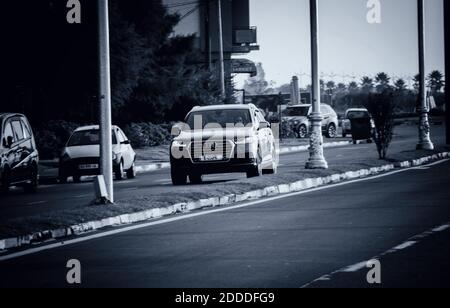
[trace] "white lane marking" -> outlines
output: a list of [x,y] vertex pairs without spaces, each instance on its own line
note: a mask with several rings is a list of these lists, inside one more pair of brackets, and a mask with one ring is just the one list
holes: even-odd
[[418,235],[413,236],[405,242],[381,254],[366,261],[360,262],[355,264],[338,270],[326,275],[320,277],[302,286],[301,288],[307,288],[318,282],[323,281],[330,281],[334,275],[342,273],[350,273],[357,272],[367,267],[369,260],[379,260],[383,257],[411,247],[419,243],[419,239],[423,240],[433,235],[444,231],[450,228],[450,224],[448,223],[424,232]]
[[94,196],[91,194],[84,194],[82,195],[78,195],[73,197],[73,198],[77,198],[77,199],[89,197]]
[[[381,178],[397,174],[416,169],[414,168],[408,168],[391,172],[390,172],[376,176],[339,183],[311,189],[294,193],[287,194],[250,202],[239,205],[231,206],[223,208],[205,211],[160,220],[122,228],[115,230],[107,231],[84,237],[71,240],[57,242],[57,243],[45,246],[38,247],[4,256],[0,257],[0,262],[25,256],[53,249],[97,239],[111,236],[128,232],[169,223],[181,221],[198,217],[240,209],[260,204],[269,203],[268,206],[273,205],[271,202],[291,197],[329,189],[372,180]],[[431,166],[441,164],[450,160],[449,158],[429,165]]]
[[48,203],[48,201],[38,201],[34,202],[28,203],[26,205],[30,206],[34,205],[38,205]]

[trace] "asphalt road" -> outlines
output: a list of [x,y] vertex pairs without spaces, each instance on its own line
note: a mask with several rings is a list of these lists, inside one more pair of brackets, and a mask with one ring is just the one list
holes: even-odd
[[[217,210],[205,211],[156,222],[117,234],[92,234],[101,237],[72,244],[6,261],[0,262],[0,287],[66,287],[67,260],[74,259],[81,261],[82,287],[177,287],[184,288],[253,287],[257,288],[288,287],[297,288],[305,285],[324,275],[382,254],[413,236],[450,222],[449,198],[450,162],[446,161],[431,166],[405,170],[384,176],[337,185],[292,195]],[[447,274],[449,254],[449,232],[439,234],[440,238],[425,238],[414,249],[401,251],[402,255],[392,254],[384,268],[383,283],[387,286],[400,287],[404,286],[425,287],[436,278]],[[343,285],[363,287],[368,287],[364,274],[345,278]],[[332,276],[328,286],[340,286],[339,281]]]
[[[6,196],[0,196],[0,222],[16,218],[42,214],[51,211],[77,208],[87,206],[94,198],[93,185],[91,181],[78,184],[70,184],[61,185],[57,184],[40,186],[38,194],[24,194],[21,189],[15,189]],[[169,169],[164,169],[152,173],[140,174],[135,180],[115,181],[115,200],[126,200],[137,195],[151,195],[155,193],[168,193],[173,192]],[[360,152],[373,152],[373,156],[376,157],[375,145],[363,143],[359,145],[350,145],[338,148],[325,149],[325,155],[330,165],[344,161],[348,161],[350,155]],[[399,136],[395,139],[391,148],[394,152],[398,148],[414,148],[417,140],[416,127],[401,127],[397,129]],[[294,165],[305,164],[309,156],[307,152],[284,154],[280,159],[280,173],[289,169]],[[223,181],[230,181],[245,178],[245,174],[229,174],[227,175],[215,175],[205,177],[206,183],[211,183]],[[435,128],[438,133],[434,136],[438,141],[443,140],[442,126]]]

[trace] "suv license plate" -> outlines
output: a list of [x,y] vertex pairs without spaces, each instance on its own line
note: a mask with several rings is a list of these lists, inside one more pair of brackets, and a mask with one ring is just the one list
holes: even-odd
[[97,164],[87,164],[83,165],[79,165],[79,170],[83,170],[98,169],[99,167],[99,165]]
[[224,157],[222,156],[224,155],[204,155],[203,157],[202,155],[201,161],[207,162],[212,161],[222,161]]

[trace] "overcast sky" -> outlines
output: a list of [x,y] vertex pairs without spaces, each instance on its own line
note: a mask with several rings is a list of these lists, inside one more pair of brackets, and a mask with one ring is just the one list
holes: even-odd
[[[382,24],[368,24],[366,17],[368,11],[367,0],[319,0],[320,24],[321,71],[325,73],[325,79],[332,79],[328,75],[349,75],[354,76],[373,75],[381,71],[400,77],[413,76],[418,73],[417,32],[417,0],[381,0],[382,16]],[[261,50],[251,53],[246,57],[256,62],[262,62],[269,81],[275,81],[277,85],[288,83],[293,75],[310,74],[309,17],[309,0],[251,0],[251,24],[258,27],[258,40]],[[425,0],[427,23],[427,70],[438,69],[444,72],[443,0]],[[334,80],[349,82],[352,78],[346,78],[335,76]],[[309,76],[300,76],[302,84],[308,83]],[[242,84],[245,74],[239,78],[238,84]]]

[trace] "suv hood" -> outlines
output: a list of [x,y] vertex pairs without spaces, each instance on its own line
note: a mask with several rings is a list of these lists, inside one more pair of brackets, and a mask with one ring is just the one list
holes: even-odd
[[283,117],[282,120],[285,121],[289,122],[293,121],[306,122],[308,121],[308,117],[304,116],[299,116],[295,117]]
[[[98,145],[89,145],[85,146],[65,147],[65,153],[69,155],[71,159],[84,158],[90,158],[94,157],[95,158],[100,157],[100,146]],[[119,150],[119,146],[114,144],[112,148],[114,153],[117,153]]]
[[218,129],[210,129],[198,130],[184,131],[177,137],[173,140],[189,142],[196,139],[200,139],[205,140],[213,138],[217,138],[221,139],[227,137],[227,139],[233,139],[234,137],[241,138],[252,136],[255,134],[254,128],[250,128],[244,127],[246,128],[240,128]]

